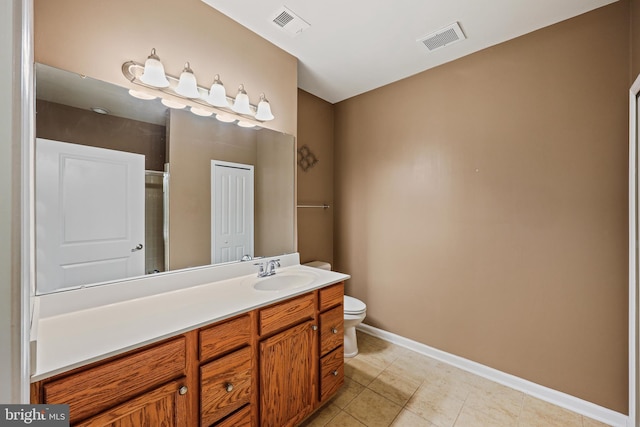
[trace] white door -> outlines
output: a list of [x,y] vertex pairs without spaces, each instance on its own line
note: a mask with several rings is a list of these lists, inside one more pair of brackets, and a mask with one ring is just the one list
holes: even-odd
[[211,258],[212,264],[240,260],[245,254],[253,257],[254,245],[253,239],[254,219],[254,169],[253,165],[248,165],[212,160],[211,165],[211,217]]
[[44,293],[72,287],[125,278],[144,274],[144,156],[140,155],[37,138],[36,144],[36,210],[36,275],[38,293]]

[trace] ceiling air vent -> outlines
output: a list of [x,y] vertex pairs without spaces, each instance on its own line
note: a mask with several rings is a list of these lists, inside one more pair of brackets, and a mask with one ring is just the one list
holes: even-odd
[[459,26],[458,21],[446,27],[428,35],[421,37],[416,41],[423,44],[430,52],[435,50],[465,39],[466,37]]
[[291,36],[296,36],[306,29],[311,26],[304,20],[298,16],[289,9],[284,6],[274,13],[272,18],[272,22],[283,30]]

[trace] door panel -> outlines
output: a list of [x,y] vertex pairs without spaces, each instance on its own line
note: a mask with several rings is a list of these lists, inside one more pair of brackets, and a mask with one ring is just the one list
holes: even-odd
[[212,219],[211,228],[212,238],[211,257],[212,263],[226,262],[239,260],[245,255],[254,256],[253,230],[254,208],[254,170],[252,165],[237,164],[212,160],[211,173],[212,203],[211,207]]
[[36,265],[39,292],[48,292],[70,287],[144,275],[144,156],[99,148],[42,139],[36,139]]

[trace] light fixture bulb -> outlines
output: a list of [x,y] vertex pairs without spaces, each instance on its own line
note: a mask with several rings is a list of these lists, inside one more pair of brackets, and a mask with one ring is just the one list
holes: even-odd
[[250,106],[249,98],[243,86],[242,83],[239,87],[237,96],[236,97],[232,108],[236,113],[251,115],[252,113]]
[[190,110],[193,114],[204,117],[209,117],[213,115],[213,112],[209,111],[202,108],[195,107],[191,107]]
[[140,78],[143,83],[153,87],[164,88],[169,86],[169,82],[166,77],[163,66],[159,58],[156,54],[155,48],[153,48],[150,55],[145,62],[144,70]]
[[189,98],[199,98],[200,94],[198,90],[196,78],[188,62],[187,62],[180,76],[178,85],[176,89],[176,94]]
[[147,100],[151,100],[156,99],[156,96],[149,94],[145,92],[139,91],[132,89],[128,91],[130,95],[139,99]]
[[237,119],[236,118],[228,114],[219,113],[217,114],[216,115],[216,119],[222,122],[229,123],[233,122]]
[[264,94],[260,94],[260,101],[257,106],[257,110],[255,118],[261,121],[266,121],[273,120],[274,117],[271,111],[270,105]]
[[187,106],[185,104],[169,99],[163,98],[161,101],[162,104],[170,108],[175,109],[183,109]]
[[214,106],[218,107],[222,107],[229,108],[230,106],[226,96],[226,91],[220,79],[219,75],[215,75],[213,84],[210,89],[208,96],[205,101]]

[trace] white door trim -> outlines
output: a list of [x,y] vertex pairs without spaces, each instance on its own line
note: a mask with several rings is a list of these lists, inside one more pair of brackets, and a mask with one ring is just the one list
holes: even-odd
[[638,399],[638,311],[638,250],[637,246],[638,234],[637,226],[638,216],[638,186],[638,125],[638,96],[640,92],[640,74],[631,87],[629,94],[630,129],[629,150],[629,415],[628,422],[630,426],[638,426],[638,414],[639,410]]

